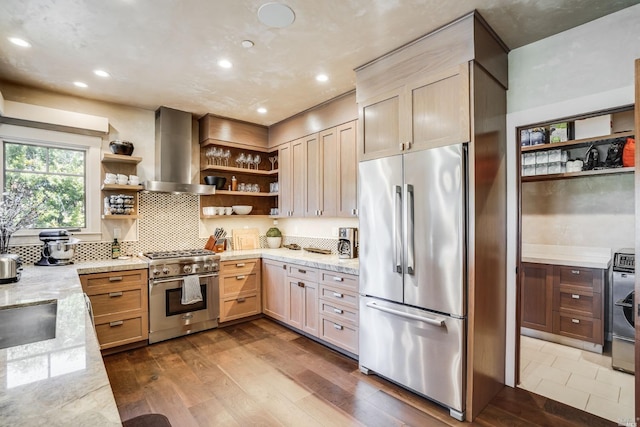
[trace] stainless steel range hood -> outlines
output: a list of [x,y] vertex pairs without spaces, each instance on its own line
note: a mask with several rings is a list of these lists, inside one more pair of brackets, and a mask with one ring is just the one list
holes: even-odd
[[155,120],[155,181],[146,181],[144,186],[146,191],[172,193],[215,194],[215,186],[191,184],[191,152],[192,130],[192,114],[166,107],[161,107],[156,111]]

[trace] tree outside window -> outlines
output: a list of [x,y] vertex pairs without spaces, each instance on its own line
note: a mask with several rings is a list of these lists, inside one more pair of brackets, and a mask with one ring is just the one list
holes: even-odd
[[86,228],[86,152],[82,150],[9,142],[4,142],[4,191],[9,191],[13,183],[25,185],[37,195],[45,199],[44,206],[35,224],[35,228]]

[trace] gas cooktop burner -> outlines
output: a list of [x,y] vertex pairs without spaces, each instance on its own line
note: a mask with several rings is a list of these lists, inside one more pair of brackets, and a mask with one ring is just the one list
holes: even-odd
[[162,251],[158,251],[143,253],[144,256],[150,259],[164,259],[179,258],[212,255],[216,255],[216,253],[212,251],[204,249],[190,249],[188,250]]

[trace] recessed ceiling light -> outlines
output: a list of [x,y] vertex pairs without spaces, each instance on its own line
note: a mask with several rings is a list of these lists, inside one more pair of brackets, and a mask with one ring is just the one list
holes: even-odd
[[253,42],[250,40],[243,40],[241,43],[242,47],[246,48],[250,48],[254,46],[254,42]]
[[224,59],[222,59],[218,61],[218,65],[223,68],[230,68],[232,67],[232,63],[228,60]]
[[295,21],[295,15],[292,9],[286,5],[279,3],[271,2],[273,3],[267,3],[261,6],[258,11],[258,17],[261,22],[269,27],[282,28],[289,26]]
[[109,73],[105,71],[100,69],[96,69],[95,71],[94,69],[94,74],[101,77],[110,77],[110,75]]
[[257,109],[257,112],[261,114],[265,114],[267,111],[267,109],[263,107],[261,107]]
[[76,81],[73,84],[77,87],[82,88],[86,88],[89,86],[86,83],[78,81]]
[[31,47],[31,44],[25,40],[17,37],[9,37],[8,40],[12,43],[18,46],[23,47]]
[[319,74],[316,76],[316,80],[320,82],[324,82],[328,81],[328,76],[324,74]]

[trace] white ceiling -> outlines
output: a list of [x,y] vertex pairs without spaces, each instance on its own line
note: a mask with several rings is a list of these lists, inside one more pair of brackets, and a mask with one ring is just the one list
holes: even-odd
[[[640,2],[634,0],[281,0],[295,11],[296,20],[290,27],[280,29],[268,27],[258,21],[257,8],[271,0],[1,0],[0,5],[0,77],[6,80],[62,93],[156,110],[161,105],[191,112],[198,116],[208,113],[269,125],[353,89],[355,85],[354,68],[476,9],[510,48],[514,49]],[[16,47],[6,39],[11,36],[23,37],[33,44],[29,49]],[[106,70],[113,76],[106,80],[92,74],[97,67]],[[216,62],[221,58],[227,58],[235,65],[230,69],[221,69]],[[321,72],[329,75],[329,81],[320,84],[314,77]],[[85,89],[76,88],[72,83],[78,79],[90,85]],[[247,38],[256,45],[246,50],[240,43]],[[256,113],[258,107],[268,108],[267,114]]]

